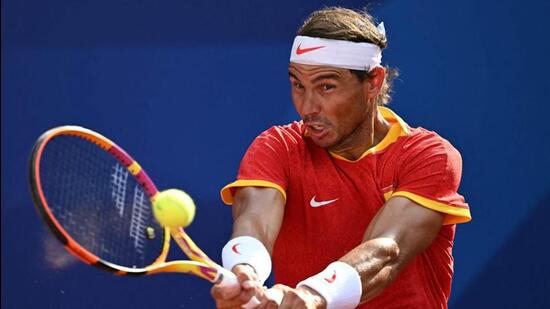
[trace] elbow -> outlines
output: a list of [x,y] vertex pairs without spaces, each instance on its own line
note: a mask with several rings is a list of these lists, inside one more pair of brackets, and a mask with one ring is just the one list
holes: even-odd
[[379,256],[382,260],[383,268],[382,266],[381,272],[385,274],[384,278],[386,278],[384,286],[388,285],[395,280],[406,264],[407,264],[406,259],[404,256],[404,252],[397,242],[392,238],[380,238],[380,249]]
[[385,257],[388,260],[385,262],[390,262],[399,260],[400,250],[398,243],[392,238],[384,237],[385,238],[381,238],[377,239],[379,251],[379,256]]

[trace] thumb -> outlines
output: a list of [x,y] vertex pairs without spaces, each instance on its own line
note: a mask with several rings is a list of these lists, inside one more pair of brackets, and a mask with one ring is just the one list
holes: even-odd
[[236,275],[238,280],[241,284],[245,281],[249,281],[249,280],[253,281],[257,281],[258,277],[253,267],[249,265],[245,264],[240,264],[233,267],[233,271]]
[[220,283],[215,284],[211,290],[211,293],[214,298],[228,299],[237,296],[241,291],[241,283],[238,281],[236,276],[231,272],[222,268],[217,271],[221,272],[222,279]]

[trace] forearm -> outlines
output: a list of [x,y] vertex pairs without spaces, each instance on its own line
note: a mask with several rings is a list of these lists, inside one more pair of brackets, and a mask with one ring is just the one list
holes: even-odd
[[317,304],[315,308],[355,308],[358,304],[368,301],[377,295],[395,279],[399,271],[399,248],[396,242],[391,238],[380,237],[365,241],[337,261],[330,264],[321,272],[299,283],[298,288],[313,296],[308,297]]
[[[295,290],[283,291],[284,299],[292,303],[306,301],[310,304],[314,304],[313,308],[354,308],[358,305],[374,298],[393,282],[411,260],[431,244],[439,232],[444,215],[419,205],[405,198],[396,197],[391,199],[376,215],[365,232],[362,243],[343,256],[337,261],[331,263],[322,271],[300,282]],[[276,290],[285,290],[280,287]]]
[[362,291],[361,302],[366,302],[382,292],[388,285],[394,281],[402,267],[402,263],[400,263],[400,252],[398,244],[391,238],[376,238],[367,241],[358,246],[340,259],[340,261],[349,264],[357,270],[361,279],[362,287]]
[[391,199],[377,214],[367,229],[361,244],[342,257],[340,261],[348,264],[355,268],[361,279],[362,288],[361,302],[367,302],[379,294],[395,280],[407,264],[416,256],[431,244],[439,232],[443,221],[443,215],[439,213],[416,204],[408,199],[400,197],[396,197]]
[[284,212],[284,202],[279,192],[270,188],[264,188],[246,187],[238,190],[235,196],[235,203],[233,206],[233,216],[234,220],[232,238],[243,236],[250,236],[255,238],[262,242],[269,252],[271,253],[281,225]]
[[233,226],[232,238],[243,236],[250,236],[255,238],[262,242],[266,248],[269,252],[271,254],[273,247],[273,245],[277,237],[277,233],[260,219],[253,216],[248,215],[244,215],[235,219]]
[[271,253],[279,230],[281,225],[284,209],[284,202],[282,196],[276,189],[269,188],[245,187],[238,190],[235,196],[235,201],[233,205],[233,216],[234,220],[232,237],[222,250],[222,261],[225,268],[233,270],[235,266],[243,264],[250,266],[258,276],[258,281],[262,283],[269,277],[271,270]]

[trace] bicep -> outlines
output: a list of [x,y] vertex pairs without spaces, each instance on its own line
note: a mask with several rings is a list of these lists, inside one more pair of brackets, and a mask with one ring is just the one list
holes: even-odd
[[443,223],[444,218],[444,214],[424,207],[414,202],[407,198],[398,196],[390,199],[379,211],[366,230],[364,237],[363,242],[379,238],[389,238],[394,240],[399,250],[396,268],[400,269],[419,253],[429,246],[437,236]]
[[233,237],[244,236],[251,236],[256,238],[262,242],[271,253],[282,223],[284,212],[284,198],[280,192],[274,188],[254,187],[242,187],[237,190],[232,210],[234,222],[233,227]]

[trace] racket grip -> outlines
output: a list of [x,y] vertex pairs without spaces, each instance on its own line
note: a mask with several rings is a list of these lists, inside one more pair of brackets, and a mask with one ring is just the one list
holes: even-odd
[[[237,279],[234,273],[226,269],[220,267],[218,270],[218,274],[217,285],[224,288],[233,288],[240,291],[240,284]],[[242,305],[242,309],[252,309],[257,307],[260,303],[256,296],[253,296],[246,304]]]

